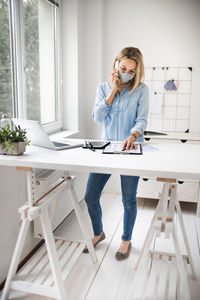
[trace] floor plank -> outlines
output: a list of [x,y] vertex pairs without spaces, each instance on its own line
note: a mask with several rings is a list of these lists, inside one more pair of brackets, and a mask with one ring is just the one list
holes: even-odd
[[[195,281],[191,276],[191,272],[190,265],[187,265],[187,271],[189,278],[189,283],[192,300],[199,300],[200,298],[200,254],[199,249],[198,236],[196,230],[196,213],[195,215],[196,206],[194,203],[190,203],[184,202],[186,203],[181,203],[181,206],[184,222],[186,233],[190,249],[195,272],[197,277]],[[183,239],[181,236],[181,231],[179,222],[177,222],[177,232],[179,237],[180,235],[180,245],[183,254],[187,254],[184,244]],[[182,296],[183,297],[184,292],[184,288],[183,287],[180,291],[180,300]]]
[[151,266],[151,261],[148,257],[140,266],[137,272],[135,270],[135,266],[141,249],[149,227],[152,218],[157,204],[157,200],[150,200],[152,201],[145,200],[145,205],[144,203],[143,209],[138,217],[137,217],[133,232],[133,237],[132,241],[133,247],[132,252],[128,260],[124,261],[125,266],[117,292],[114,299],[120,300],[121,299],[140,299],[143,288],[143,285],[145,285],[145,275],[149,273]]
[[[134,254],[135,248],[132,249],[131,254],[128,260],[120,261],[115,260],[115,254],[119,247],[121,240],[123,221],[122,218],[118,227],[112,240],[109,248],[98,272],[98,276],[96,276],[90,289],[90,290],[85,299],[90,300],[101,299],[107,297],[107,299],[115,299],[115,295],[117,294],[127,264],[130,264],[130,259]],[[138,206],[138,219],[144,209],[142,201]],[[112,283],[111,285],[110,278],[112,278]],[[134,239],[135,241],[135,236],[133,232]],[[103,289],[101,288],[103,285]],[[133,270],[133,264],[132,267]]]
[[[122,215],[122,210],[121,195],[115,195],[114,199],[109,199],[109,197],[114,195],[110,195],[106,194],[108,195],[103,195],[102,208],[103,219],[104,229],[106,235],[106,239],[100,244],[96,248],[96,252],[98,261],[94,266],[91,262],[89,254],[82,254],[79,259],[78,263],[66,281],[65,286],[66,284],[66,289],[70,291],[69,294],[69,299],[84,299],[88,292],[97,274],[99,274],[99,270],[107,252],[110,247],[110,244],[115,234],[116,229],[121,221]],[[72,289],[72,287],[75,281],[78,288]],[[107,203],[110,202],[110,204]]]

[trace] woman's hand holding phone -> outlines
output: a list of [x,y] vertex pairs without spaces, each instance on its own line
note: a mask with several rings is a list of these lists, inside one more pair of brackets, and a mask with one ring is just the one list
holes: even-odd
[[110,76],[110,81],[111,89],[110,93],[107,97],[106,100],[107,105],[111,105],[114,99],[114,97],[116,93],[119,89],[120,82],[119,77],[118,70],[118,66],[119,62],[117,60],[115,64],[115,70],[114,68]]
[[116,92],[119,87],[118,85],[120,81],[119,80],[119,72],[118,74],[119,67],[119,63],[117,60],[115,63],[115,67],[112,72],[110,78],[111,88],[113,88]]

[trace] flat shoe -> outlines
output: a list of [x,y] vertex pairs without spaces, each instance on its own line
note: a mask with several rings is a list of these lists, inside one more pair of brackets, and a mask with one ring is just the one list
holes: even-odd
[[127,251],[128,252],[123,253],[125,252],[120,252],[119,249],[115,255],[116,259],[118,260],[122,260],[128,257],[130,253],[131,248],[132,246],[130,241]]
[[[103,232],[100,237],[93,246],[94,246],[95,249],[96,245],[105,239],[105,233]],[[83,253],[89,253],[89,251],[87,247],[85,247],[83,251]]]

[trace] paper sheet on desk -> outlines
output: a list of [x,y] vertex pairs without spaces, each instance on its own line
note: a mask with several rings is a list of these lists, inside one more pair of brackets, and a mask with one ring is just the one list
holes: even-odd
[[143,144],[142,148],[143,146],[143,150],[144,154],[146,152],[156,152],[161,150],[153,146],[145,144]]

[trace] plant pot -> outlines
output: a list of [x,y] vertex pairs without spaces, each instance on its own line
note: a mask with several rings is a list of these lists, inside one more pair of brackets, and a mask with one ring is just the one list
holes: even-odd
[[10,155],[14,155],[16,156],[21,155],[25,152],[26,148],[26,143],[24,142],[16,142],[18,143],[14,143],[12,144],[14,148],[15,149],[11,150],[6,151],[3,147],[1,143],[0,146],[0,154],[2,154],[6,155],[6,154]]

